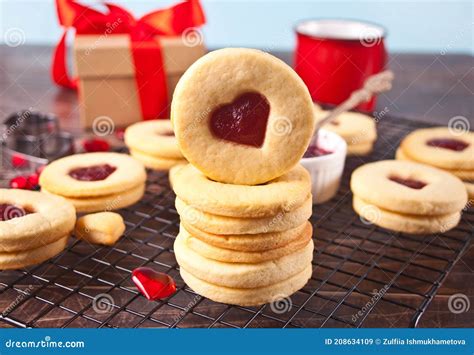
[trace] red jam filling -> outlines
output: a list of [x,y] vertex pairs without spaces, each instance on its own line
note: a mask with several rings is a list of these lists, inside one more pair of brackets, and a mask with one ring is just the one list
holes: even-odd
[[252,92],[248,92],[239,96],[231,103],[222,105],[214,110],[211,115],[210,124],[210,130],[215,137],[236,143],[251,146],[258,148],[262,146],[265,138],[267,123],[270,111],[270,105],[266,97],[258,93]]
[[317,146],[318,145],[310,145],[306,151],[303,157],[306,158],[317,157],[331,154],[334,152],[330,151],[329,151]]
[[462,151],[467,148],[469,144],[463,141],[457,139],[447,138],[436,138],[430,140],[426,142],[426,145],[434,147],[442,148],[451,150],[456,151]]
[[73,169],[73,170],[69,171],[69,176],[77,180],[84,181],[99,181],[104,180],[114,172],[117,168],[108,164],[104,164],[100,165],[96,165],[87,167]]
[[7,221],[16,218],[22,217],[28,214],[32,213],[32,211],[28,209],[16,205],[8,204],[0,204],[0,221]]
[[395,182],[413,189],[421,189],[427,185],[427,184],[421,181],[413,179],[406,179],[396,176],[390,176],[389,178],[390,180]]
[[172,277],[164,273],[155,271],[151,268],[147,267],[140,267],[132,270],[132,280],[143,295],[149,300],[153,300],[160,299],[168,297],[172,295],[176,292],[176,283]]

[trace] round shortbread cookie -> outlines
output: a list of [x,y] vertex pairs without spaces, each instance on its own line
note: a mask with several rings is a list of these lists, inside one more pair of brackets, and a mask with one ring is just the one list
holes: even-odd
[[347,145],[347,154],[350,156],[361,156],[370,154],[373,150],[374,142],[369,142],[367,143],[363,143]]
[[259,263],[277,259],[295,252],[307,245],[312,236],[311,230],[301,234],[297,239],[281,247],[264,251],[255,251],[249,252],[239,251],[221,248],[208,244],[193,236],[181,225],[180,233],[184,238],[187,246],[197,253],[207,258],[228,263]]
[[[78,213],[87,213],[118,210],[134,204],[141,199],[144,194],[145,188],[145,184],[140,184],[140,185],[119,193],[108,195],[93,197],[76,198],[72,197],[63,197],[68,201],[73,204]],[[52,194],[51,192],[43,188],[41,191],[47,194]]]
[[[386,160],[363,165],[355,170],[352,175],[350,185],[353,193],[367,202],[393,212],[418,215],[445,215],[460,211],[465,205],[467,201],[467,195],[465,187],[460,179],[442,170],[426,165],[408,161]],[[408,184],[420,185],[413,188],[392,179],[403,180]]]
[[227,263],[206,258],[189,248],[183,235],[179,233],[174,244],[174,252],[179,265],[195,276],[203,280],[217,285],[235,288],[244,288],[249,289],[268,286],[284,280],[299,273],[307,267],[312,261],[314,245],[311,239],[305,247],[293,253],[274,260],[255,264],[239,263]]
[[213,180],[235,184],[255,185],[267,182],[284,174],[297,164],[304,154],[312,136],[315,127],[314,108],[310,94],[305,84],[292,68],[279,59],[259,50],[242,48],[227,48],[211,52],[199,59],[187,69],[175,88],[171,108],[171,117],[178,143],[184,156],[192,164]]
[[143,163],[145,167],[155,170],[168,170],[174,166],[188,163],[185,159],[161,158],[162,157],[153,156],[134,149],[130,149],[130,155],[137,160]]
[[0,252],[11,252],[32,249],[50,243],[54,242],[70,233],[74,227],[76,219],[76,212],[72,204],[60,197],[47,195],[39,192],[14,189],[0,189],[0,205],[4,205],[3,214],[0,219]]
[[[451,169],[440,168],[441,169],[454,175],[458,177],[463,181],[468,180],[466,181],[474,180],[474,170]],[[406,155],[404,153],[400,147],[398,148],[397,148],[395,156],[397,160],[414,161],[416,160],[411,159]]]
[[53,257],[63,251],[67,244],[69,236],[63,236],[63,237],[49,244],[43,245],[33,249],[13,252],[0,252],[0,270],[17,269],[43,262]]
[[307,201],[311,194],[311,179],[306,169],[299,164],[282,176],[262,185],[257,186],[225,184],[211,180],[190,164],[184,166],[180,166],[170,171],[170,180],[174,191],[179,198],[187,204],[204,212],[232,217],[245,217],[252,218],[273,216],[280,212],[287,212],[297,208]]
[[[364,143],[373,143],[377,138],[377,133],[375,121],[372,117],[361,113],[353,112],[344,112],[339,115],[332,121],[324,125],[323,128],[333,132],[341,136],[348,144],[348,148],[352,145],[360,145]],[[317,118],[322,119],[328,115],[330,111],[318,112]]]
[[[41,187],[50,192],[59,195],[67,197],[91,197],[109,195],[123,192],[135,187],[140,184],[145,182],[146,178],[146,172],[143,164],[126,154],[112,153],[109,152],[105,153],[87,153],[68,156],[57,160],[49,164],[43,171],[39,180]],[[99,171],[104,170],[104,166],[108,166],[116,169],[103,180],[91,181],[85,181],[76,179],[69,175],[74,169],[89,168],[95,168]]]
[[141,152],[144,154],[155,157],[177,159],[184,159],[176,140],[170,120],[162,119],[157,120],[150,120],[138,122],[130,126],[125,130],[124,137],[125,143],[129,149]]
[[455,227],[460,222],[461,212],[455,212],[451,214],[435,216],[427,216],[400,214],[389,211],[369,203],[354,195],[353,200],[353,208],[358,214],[366,220],[381,227],[395,231],[413,234],[424,234],[443,233]]
[[[469,199],[474,199],[474,183],[470,182],[474,180],[474,170],[470,171],[466,170],[448,169],[441,169],[452,174],[456,176],[462,180],[466,188],[468,195]],[[396,159],[398,160],[413,161],[406,156],[403,152],[400,146],[396,151]]]
[[216,302],[245,306],[256,306],[268,303],[275,302],[291,295],[305,286],[312,274],[312,265],[308,265],[303,271],[287,279],[273,285],[253,289],[231,288],[216,285],[209,283],[194,276],[183,268],[180,268],[180,273],[185,283],[197,293]]
[[226,235],[218,235],[205,232],[191,225],[181,221],[181,224],[190,234],[208,244],[221,248],[238,251],[251,252],[261,252],[282,247],[290,243],[299,238],[301,234],[306,233],[312,234],[312,226],[310,222],[305,222],[299,226],[285,231],[279,232],[256,234]]
[[[436,127],[416,130],[412,132],[403,139],[400,145],[404,155],[410,159],[444,169],[459,170],[469,170],[474,171],[474,133],[469,131],[456,133],[453,129],[446,127]],[[433,140],[447,140],[461,143],[468,146],[459,151],[440,147],[443,142]],[[434,146],[427,145],[430,141]]]
[[245,218],[231,217],[216,215],[200,211],[185,203],[177,197],[176,200],[176,208],[182,220],[187,224],[209,233],[226,235],[243,234],[255,234],[284,231],[299,226],[309,219],[312,213],[312,199],[310,198],[302,205],[294,210],[289,212],[280,212],[274,216],[257,218]]

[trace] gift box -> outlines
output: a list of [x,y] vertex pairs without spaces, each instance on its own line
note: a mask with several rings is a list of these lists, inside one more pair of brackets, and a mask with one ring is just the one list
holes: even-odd
[[[100,35],[79,35],[75,37],[73,51],[74,65],[78,80],[81,121],[84,127],[91,127],[95,119],[102,116],[111,117],[116,126],[125,126],[143,119],[136,77],[136,69],[132,54],[130,36],[119,34],[110,36],[105,39]],[[160,45],[165,74],[167,96],[169,101],[180,77],[191,64],[207,52],[202,42],[192,46],[181,36],[159,36],[156,40]],[[152,57],[148,60],[158,60]]]
[[[55,84],[78,91],[81,120],[85,128],[93,127],[98,118],[109,117],[116,126],[126,126],[142,119],[169,118],[169,108],[173,90],[182,74],[192,63],[206,52],[199,27],[206,22],[199,0],[185,0],[170,7],[153,11],[137,19],[130,12],[119,6],[109,3],[101,3],[106,8],[100,11],[75,0],[56,0],[59,22],[64,28],[64,32],[53,54],[52,77]],[[71,28],[75,30],[73,54],[76,77],[68,75],[66,59],[67,49],[66,35]]]

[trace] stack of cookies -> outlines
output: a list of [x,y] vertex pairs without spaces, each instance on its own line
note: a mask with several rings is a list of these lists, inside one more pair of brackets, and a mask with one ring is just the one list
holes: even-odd
[[171,124],[169,120],[161,119],[163,120],[151,120],[139,122],[132,125],[127,128],[124,135],[125,143],[129,149],[132,156],[143,163],[147,168],[157,170],[168,170],[174,165],[186,163],[186,162],[178,146]]
[[176,255],[184,279],[195,291],[217,301],[241,304],[261,304],[270,301],[277,296],[286,296],[301,288],[307,281],[311,274],[311,263],[313,251],[312,228],[308,220],[312,213],[311,186],[309,175],[305,169],[299,165],[286,174],[263,185],[253,186],[219,183],[209,179],[191,165],[172,169],[170,176],[173,188],[177,195],[176,207],[181,219],[181,228],[175,246]]
[[[350,155],[361,156],[366,155],[372,152],[374,144],[377,138],[377,133],[375,121],[372,117],[361,113],[353,112],[344,112],[329,123],[324,125],[323,128],[339,135],[347,142],[347,154]],[[327,111],[315,110],[317,120],[322,119],[330,113]]]
[[443,233],[455,227],[459,222],[462,210],[467,202],[467,193],[461,180],[453,175],[442,170],[422,164],[407,161],[387,160],[363,165],[354,171],[351,178],[351,187],[353,194],[353,208],[364,220],[391,230],[414,234],[420,234]]
[[176,207],[181,219],[180,231],[174,248],[181,275],[186,283],[198,293],[218,302],[250,306],[264,304],[290,295],[303,287],[311,276],[313,252],[312,227],[308,221],[312,212],[311,180],[306,170],[298,164],[310,141],[315,125],[311,98],[303,82],[285,63],[263,52],[247,49],[225,49],[210,53],[193,64],[183,76],[175,90],[172,106],[172,120],[178,142],[183,154],[191,164],[174,167],[170,173],[171,184],[177,196]]
[[61,196],[73,204],[77,212],[91,212],[110,211],[126,207],[135,203],[143,196],[145,188],[146,172],[143,164],[126,154],[112,153],[87,153],[68,156],[57,160],[47,165],[40,176],[41,191],[47,193]]
[[454,128],[442,127],[436,127],[416,130],[405,137],[402,141],[396,153],[396,159],[419,162],[436,167],[452,174],[460,178],[464,183],[470,199],[474,199],[474,133],[466,130],[458,130]]
[[61,252],[65,247],[76,220],[76,214],[73,205],[62,198],[32,191],[0,189],[0,270],[11,269],[16,269],[42,262]]

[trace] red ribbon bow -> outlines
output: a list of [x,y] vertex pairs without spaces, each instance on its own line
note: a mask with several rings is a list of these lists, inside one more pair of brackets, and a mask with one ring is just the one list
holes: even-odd
[[145,120],[168,116],[168,106],[167,85],[160,45],[155,39],[156,35],[175,36],[180,35],[187,29],[201,26],[206,22],[199,0],[187,0],[168,8],[151,12],[136,20],[131,13],[114,4],[104,3],[109,12],[103,13],[86,6],[80,4],[73,0],[56,0],[57,10],[60,24],[65,27],[64,33],[56,47],[53,58],[52,69],[52,78],[55,83],[66,88],[77,89],[77,78],[72,78],[68,75],[66,61],[66,38],[67,32],[71,27],[75,28],[77,34],[130,34],[131,47],[135,68],[135,76],[141,104],[142,116]]

